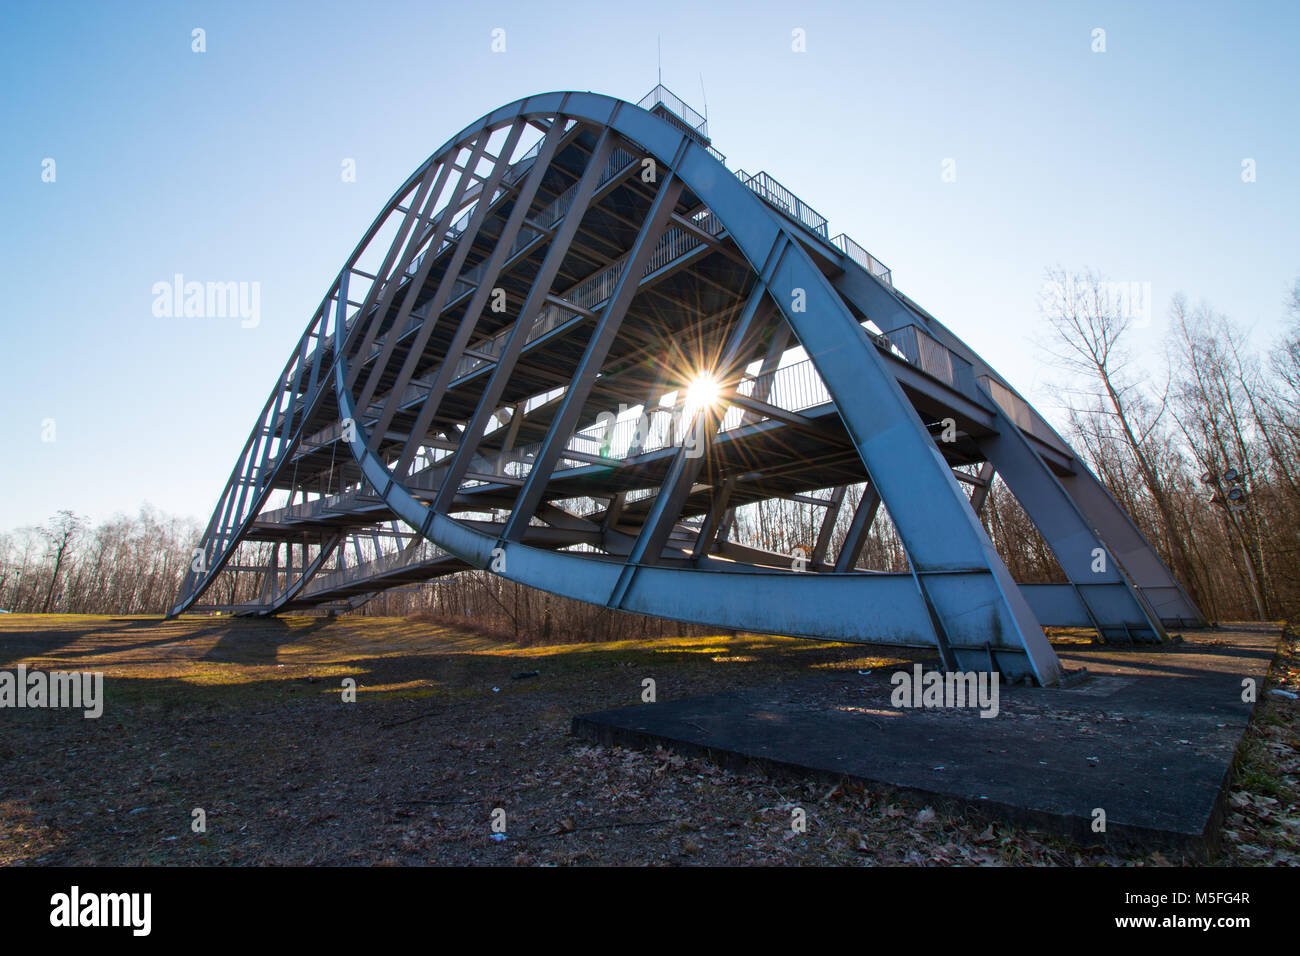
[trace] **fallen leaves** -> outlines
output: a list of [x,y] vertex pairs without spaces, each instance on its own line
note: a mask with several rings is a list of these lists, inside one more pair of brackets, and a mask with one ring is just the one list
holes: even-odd
[[[511,683],[497,696],[486,690],[520,666],[503,666],[498,652],[447,651],[426,642],[416,651],[348,659],[345,667],[375,687],[436,680],[441,698],[366,700],[364,721],[332,699],[282,694],[270,665],[245,682],[189,692],[169,701],[165,719],[149,681],[130,681],[131,695],[75,741],[48,715],[30,714],[19,731],[0,740],[14,771],[0,781],[0,862],[99,863],[361,863],[712,865],[1166,865],[1177,856],[1087,848],[893,793],[872,793],[857,783],[768,777],[757,770],[739,772],[661,748],[648,752],[583,743],[567,734],[572,714],[628,704],[626,675],[652,647],[625,646],[615,655],[590,649],[547,658],[547,679]],[[1293,865],[1300,850],[1298,707],[1275,697],[1261,702],[1248,753],[1229,793],[1222,859],[1227,862]],[[686,695],[771,682],[771,655],[746,644],[743,651],[762,660],[742,667],[715,666],[704,654],[654,665]],[[507,810],[507,841],[489,840],[489,814],[498,806]],[[189,810],[206,807],[210,832],[200,839],[188,831]],[[861,648],[798,650],[819,664]],[[807,833],[791,831],[794,808],[806,811]],[[278,673],[304,686],[302,673],[291,666]],[[226,679],[243,665],[221,662]],[[297,653],[318,653],[307,638]]]

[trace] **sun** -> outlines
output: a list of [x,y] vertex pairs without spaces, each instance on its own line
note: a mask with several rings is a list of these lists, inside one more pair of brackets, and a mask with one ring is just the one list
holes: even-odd
[[689,382],[686,392],[684,408],[688,417],[704,409],[715,407],[720,400],[722,389],[721,384],[709,374],[701,373]]

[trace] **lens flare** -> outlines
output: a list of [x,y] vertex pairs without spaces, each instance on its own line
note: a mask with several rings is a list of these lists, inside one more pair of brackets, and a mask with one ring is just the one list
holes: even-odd
[[692,417],[699,411],[717,406],[721,395],[721,384],[708,374],[700,374],[688,384],[684,403],[686,416]]

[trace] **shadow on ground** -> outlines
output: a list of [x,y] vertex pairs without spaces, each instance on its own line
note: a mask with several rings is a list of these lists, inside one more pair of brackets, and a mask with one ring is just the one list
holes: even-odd
[[[105,674],[105,711],[97,721],[66,710],[0,710],[0,862],[56,864],[582,863],[751,865],[804,863],[947,864],[1150,862],[1148,856],[1119,856],[898,798],[880,796],[856,785],[793,780],[751,769],[730,770],[674,753],[589,746],[568,733],[574,715],[640,703],[649,678],[660,702],[800,680],[827,673],[855,681],[914,659],[893,649],[744,635],[528,648],[403,620],[362,618],[259,620],[8,616],[0,621],[0,661],[49,670],[99,670]],[[506,839],[494,839],[489,823],[498,808],[507,814]],[[791,833],[793,809],[807,812],[808,833]],[[356,681],[355,703],[344,701],[344,680]],[[201,810],[207,829],[194,830],[195,810]]]

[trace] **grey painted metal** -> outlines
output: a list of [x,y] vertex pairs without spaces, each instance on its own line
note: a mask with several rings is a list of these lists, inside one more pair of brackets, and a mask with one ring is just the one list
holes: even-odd
[[[1159,557],[1063,440],[970,348],[894,286],[889,271],[845,236],[830,243],[824,220],[767,175],[741,178],[727,170],[700,129],[595,93],[549,93],[504,105],[453,136],[398,190],[347,261],[285,368],[237,463],[202,541],[205,568],[187,577],[172,613],[192,607],[220,573],[237,574],[244,542],[277,541],[256,597],[240,608],[253,614],[353,606],[375,592],[472,567],[573,598],[687,621],[819,638],[933,646],[951,668],[999,670],[1050,685],[1061,675],[1044,623],[1162,635],[1165,622],[1201,619]],[[638,424],[620,451],[590,430],[610,404],[642,407],[648,420],[670,413],[659,397],[686,384],[663,347],[669,342],[690,368],[716,367],[723,382],[721,405],[702,410],[703,456],[688,455],[682,436],[652,439]],[[1016,585],[978,520],[995,467],[1052,546],[1070,584]],[[825,506],[808,573],[794,569],[789,557],[731,539],[738,508],[775,497]],[[882,504],[910,558],[903,575],[856,570]],[[839,544],[838,519],[848,486],[862,483],[862,498]],[[484,311],[498,284],[524,303],[514,316]],[[930,428],[938,415],[958,420],[959,442],[946,448]],[[540,130],[536,147],[512,163],[523,131]],[[1101,575],[1086,560],[1100,547],[1113,561]],[[807,354],[804,366],[786,360],[791,339]],[[378,235],[391,222],[397,235],[382,249]],[[979,478],[952,468],[980,463]]]
[[[657,564],[668,540],[669,534],[704,463],[704,454],[692,455],[685,443],[675,451],[671,464],[628,557],[618,583],[607,602],[608,606],[619,607],[625,599],[634,577],[641,566]],[[766,294],[766,284],[761,276],[731,334],[718,364],[717,373],[724,382],[732,375],[749,341],[753,323]],[[706,447],[712,443],[720,423],[719,418],[712,409],[704,408],[695,413],[702,421],[700,441]]]
[[[600,367],[620,327],[629,305],[638,288],[640,277],[652,248],[651,237],[657,239],[662,232],[682,187],[680,180],[671,171],[660,185],[619,278],[617,286],[592,333],[585,352],[576,369],[573,381],[566,391],[563,403],[555,418],[504,530],[503,538],[517,541],[543,495],[545,480],[549,478],[568,438],[578,421]],[[688,141],[683,137],[682,146]]]
[[[419,358],[432,333],[439,325],[443,310],[450,298],[461,269],[468,255],[474,239],[488,211],[488,207],[480,202],[474,206],[473,214],[465,230],[455,243],[455,251],[429,308],[428,317],[421,325],[415,342],[408,351],[394,389],[395,394],[401,395],[413,376]],[[437,378],[430,388],[420,420],[427,429],[459,357],[459,352],[448,355]],[[391,401],[386,403],[375,431],[376,439],[383,436],[397,411],[395,404]],[[399,460],[398,470],[403,473],[410,465],[415,450],[414,437],[418,432],[413,432],[412,440],[408,440]],[[513,150],[525,126],[521,120],[511,125],[504,151],[507,155]],[[491,195],[506,171],[499,165],[494,169],[490,180],[483,185],[483,194]],[[481,149],[487,138],[485,134],[476,141],[476,151]],[[481,287],[476,293],[476,300],[480,299]],[[458,185],[458,190],[465,184],[463,179]],[[462,339],[461,350],[467,344]],[[459,199],[453,196],[452,204]],[[469,338],[466,330],[464,339]]]
[[[415,276],[408,285],[399,310],[392,323],[391,329],[379,360],[372,363],[370,375],[363,389],[359,403],[362,408],[368,407],[381,378],[401,337],[399,333],[409,320],[415,300],[434,258],[430,256],[420,266]],[[428,188],[425,210],[429,213],[444,189],[452,168],[450,163],[442,163],[437,178],[429,189],[430,177],[427,173],[421,185],[422,191]],[[451,214],[456,200],[454,194],[447,213],[432,224],[431,244],[438,245],[451,223]],[[403,273],[420,249],[413,234],[406,253],[400,261]],[[389,283],[384,302],[377,311],[378,315],[386,314],[391,300],[398,288],[398,283]],[[359,373],[363,366],[359,362],[354,371]],[[379,323],[372,323],[372,328],[377,332]],[[457,185],[463,188],[466,182],[462,179]]]
[[730,513],[728,507],[732,490],[735,485],[735,475],[729,475],[722,479],[721,485],[714,489],[711,501],[692,551],[692,560],[697,566],[706,559],[714,547],[721,530],[721,526],[725,515]]
[[979,483],[972,492],[971,499],[972,508],[977,514],[982,514],[985,505],[991,489],[996,470],[992,462],[987,461],[982,464],[978,477]]
[[1097,534],[1023,434],[998,406],[1000,431],[981,442],[981,448],[1048,543],[1067,577],[1077,590],[1081,602],[1091,608],[1088,592],[1104,586],[1113,591],[1109,613],[1094,618],[1105,637],[1118,638],[1121,633],[1127,638],[1133,631],[1149,636],[1155,643],[1168,642],[1169,638],[1159,618],[1139,591],[1131,586]]
[[[598,178],[613,147],[610,132],[605,129],[577,186],[577,192],[558,232],[553,237],[538,274],[533,278],[530,289],[482,395],[472,418],[462,434],[434,506],[443,510],[450,507],[474,449],[482,437],[489,417],[497,407],[523,346],[532,322],[550,289],[598,184]],[[542,160],[553,155],[558,123],[549,131],[541,153],[502,236],[488,270],[488,275],[496,275],[499,253],[511,243],[544,170]],[[479,300],[477,296],[466,316],[473,315]]]
[[861,554],[868,533],[877,516],[881,500],[874,487],[869,484],[863,488],[862,495],[836,561],[834,570],[841,573],[853,570]]
[[834,490],[826,504],[826,508],[816,541],[814,545],[809,559],[811,566],[815,569],[819,568],[823,563],[830,545],[835,526],[846,491],[843,485]]

